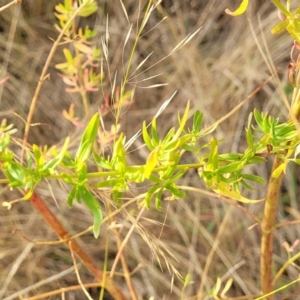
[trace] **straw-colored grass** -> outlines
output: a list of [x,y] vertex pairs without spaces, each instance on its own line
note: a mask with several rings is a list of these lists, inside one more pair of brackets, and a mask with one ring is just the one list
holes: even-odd
[[[228,7],[235,8],[240,1],[164,1],[150,17],[145,32],[167,18],[147,34],[141,36],[132,59],[132,71],[153,51],[142,67],[143,73],[129,80],[128,89],[135,87],[134,102],[120,118],[128,139],[140,129],[143,120],[150,121],[164,101],[177,91],[175,98],[158,119],[159,128],[162,135],[176,123],[178,111],[182,112],[190,98],[193,111],[197,109],[203,112],[206,125],[211,125],[235,107],[273,74],[274,78],[266,84],[233,115],[219,126],[214,134],[219,139],[223,139],[222,152],[234,152],[244,148],[244,130],[248,115],[255,107],[284,118],[288,113],[283,100],[283,90],[286,86],[286,75],[291,40],[285,35],[272,37],[270,30],[277,22],[277,13],[269,1],[251,1],[251,8],[244,17],[232,18],[223,12]],[[238,207],[195,189],[189,192],[184,200],[164,202],[162,212],[151,210],[144,213],[129,238],[124,251],[127,263],[132,274],[132,281],[139,299],[187,299],[197,294],[200,288],[206,293],[212,290],[219,277],[222,281],[222,288],[231,277],[234,281],[226,296],[238,299],[252,299],[260,293],[260,230],[251,214],[262,217],[262,204],[247,205],[248,214]],[[18,292],[25,299],[58,290],[58,294],[44,299],[86,299],[75,273],[71,254],[64,244],[34,244],[29,241],[57,241],[57,237],[28,202],[19,202],[9,210],[0,208],[0,299],[18,299]],[[39,76],[57,33],[54,29],[54,0],[28,10],[34,1],[24,0],[20,11],[17,5],[0,14],[0,44],[1,76],[9,76],[8,82],[0,88],[1,114],[18,127],[20,139]],[[106,16],[108,16],[109,46],[109,71],[105,63],[106,79],[102,91],[91,95],[92,108],[96,110],[101,104],[106,93],[110,93],[114,75],[117,71],[117,83],[123,78],[123,63],[128,61],[138,23],[141,19],[139,1],[133,0],[123,1],[129,21],[133,24],[133,30],[124,49],[122,49],[130,27],[119,0],[100,1],[100,10],[88,21],[98,32],[99,46],[106,31]],[[84,120],[82,104],[76,96],[65,92],[65,87],[53,66],[63,59],[60,46],[51,63],[49,80],[45,80],[38,101],[28,142],[40,145],[54,145],[67,135],[71,135],[73,148],[78,142],[80,129],[76,129],[63,118],[62,113],[74,101],[77,114]],[[95,239],[90,231],[79,239],[82,246],[103,267],[105,260],[109,271],[118,252],[117,236],[123,241],[132,227],[139,211],[135,203],[123,209],[116,217],[115,230],[109,222],[103,224],[99,239]],[[71,234],[77,234],[92,225],[92,216],[83,206],[76,205],[70,210],[66,204],[66,190],[54,182],[38,186],[38,191]],[[278,217],[280,223],[299,218],[297,167],[287,172]],[[278,270],[288,258],[287,251],[280,246],[285,242],[292,244],[298,237],[299,225],[290,225],[277,230],[275,236],[275,263]],[[147,156],[139,137],[130,149],[129,159],[132,164],[140,164]],[[180,185],[200,189],[205,188],[196,172],[189,171]],[[298,268],[290,266],[280,279],[280,283],[289,282],[298,277]],[[202,25],[202,28],[186,46],[169,56],[175,46],[190,33],[196,32]],[[115,273],[116,282],[128,293],[119,261]],[[79,263],[78,270],[83,284],[95,282],[92,277]],[[270,171],[270,164],[251,169],[254,174],[267,178]],[[280,299],[294,299],[298,293],[297,286],[284,292]],[[184,288],[176,274],[190,275],[191,284]],[[252,199],[264,198],[265,187],[260,187],[251,194]],[[3,188],[0,202],[10,200],[12,195]],[[132,187],[129,197],[138,196],[140,191]],[[150,90],[147,86],[169,83]],[[275,65],[277,79],[268,64]],[[93,299],[97,299],[96,287],[92,287]],[[71,288],[63,297],[62,287]],[[107,124],[114,121],[112,116],[107,116]],[[148,80],[144,80],[157,74],[161,75]]]

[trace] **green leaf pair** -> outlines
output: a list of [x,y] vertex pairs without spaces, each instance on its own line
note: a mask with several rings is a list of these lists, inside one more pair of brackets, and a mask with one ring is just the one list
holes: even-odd
[[100,231],[101,223],[103,218],[102,213],[101,207],[99,203],[88,189],[83,186],[75,186],[71,191],[68,196],[68,201],[69,207],[72,207],[73,200],[74,198],[80,203],[83,201],[85,205],[86,205],[93,215],[94,219],[93,227],[93,231],[95,238],[98,238]]

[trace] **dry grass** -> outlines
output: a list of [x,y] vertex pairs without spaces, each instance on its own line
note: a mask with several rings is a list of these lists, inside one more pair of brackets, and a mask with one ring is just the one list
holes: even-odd
[[[155,89],[137,88],[134,103],[122,118],[123,127],[128,138],[141,127],[143,120],[150,121],[162,103],[177,89],[178,93],[158,121],[161,135],[177,122],[177,112],[183,110],[189,98],[194,110],[198,109],[204,113],[206,125],[210,125],[231,110],[271,75],[253,36],[253,32],[268,59],[274,63],[279,78],[267,84],[233,116],[220,125],[215,133],[216,138],[223,139],[222,152],[234,152],[244,148],[244,127],[249,113],[255,107],[285,118],[287,113],[281,94],[276,91],[285,87],[287,65],[291,43],[287,36],[272,36],[270,30],[277,21],[277,14],[272,5],[266,2],[262,6],[259,0],[251,2],[251,8],[246,17],[232,18],[224,14],[225,7],[234,7],[239,1],[175,1],[165,1],[151,17],[146,30],[151,28],[164,17],[168,18],[140,40],[133,61],[133,69],[153,50],[152,55],[145,64],[144,69],[151,66],[169,54],[178,42],[188,34],[203,26],[201,30],[187,46],[140,75],[136,81],[162,73],[148,82],[135,83],[142,86],[164,83],[169,84]],[[162,213],[152,210],[144,214],[125,248],[127,262],[131,271],[135,270],[132,279],[140,299],[187,299],[197,293],[204,277],[203,289],[207,292],[213,288],[219,276],[223,283],[233,277],[233,284],[227,295],[233,297],[259,294],[259,250],[260,237],[259,226],[248,229],[256,222],[238,208],[211,196],[193,191],[183,200],[164,203]],[[78,284],[74,271],[70,251],[63,245],[34,245],[24,238],[36,241],[55,241],[56,237],[29,204],[22,202],[13,206],[12,210],[0,209],[0,299],[18,299],[17,293],[27,288],[31,290],[21,293],[24,298]],[[53,2],[36,9],[36,13],[26,13],[26,6],[19,12],[16,6],[0,14],[0,25],[2,32],[0,38],[1,76],[7,74],[10,78],[1,91],[1,112],[20,129],[20,137],[25,124],[17,115],[26,120],[32,96],[44,62],[52,45],[50,38],[56,39],[57,35],[53,28]],[[71,134],[75,144],[78,133],[62,116],[62,110],[68,108],[71,102],[76,102],[79,115],[81,110],[79,99],[66,93],[61,79],[57,75],[53,66],[63,58],[58,50],[51,66],[49,80],[45,81],[34,117],[34,123],[42,123],[31,130],[30,141],[41,145],[58,143],[62,137]],[[118,0],[102,1],[98,15],[90,21],[99,33],[99,39],[105,33],[106,15],[109,16],[110,43],[109,47],[111,75],[118,71],[118,80],[122,77],[122,50],[129,26]],[[84,230],[91,225],[92,217],[81,205],[69,210],[66,204],[66,191],[51,181],[51,190],[56,195],[57,207],[47,185],[39,186],[38,191],[48,202],[52,209],[69,231],[74,234]],[[114,229],[106,222],[102,227],[99,239],[95,240],[91,232],[81,237],[81,243],[102,267],[106,257],[109,271],[118,251]],[[299,217],[297,169],[287,172],[278,219],[281,223]],[[286,251],[280,247],[285,240],[292,244],[298,237],[299,225],[280,228],[276,233],[276,267],[280,267],[288,258]],[[132,225],[132,216],[136,217],[138,211],[134,203],[116,217],[120,239],[124,239]],[[137,139],[129,158],[133,165],[143,162],[147,154],[140,146],[142,141]],[[176,277],[171,291],[172,270],[168,272],[166,263],[183,276],[190,274],[192,283],[183,290],[182,282]],[[138,18],[138,1],[127,0],[128,18],[136,25]],[[198,175],[190,171],[183,180],[182,185],[202,188]],[[298,269],[290,266],[282,278],[281,284],[297,278]],[[65,299],[84,299],[84,293],[80,289],[67,293]],[[267,178],[270,169],[268,165],[252,169],[254,173]],[[83,283],[90,283],[94,279],[80,266],[79,271]],[[104,99],[101,92],[92,96],[93,108],[97,108]],[[264,197],[265,187],[261,187],[250,195],[255,199]],[[245,207],[261,218],[262,205]],[[128,59],[132,41],[131,37],[124,51],[124,60]],[[117,281],[127,290],[122,276],[117,276]],[[108,79],[103,92],[110,93],[110,84]],[[296,293],[296,288],[284,292],[283,300],[289,292]],[[64,299],[62,295],[57,295],[46,299]],[[7,194],[3,189],[1,200],[7,200]],[[137,195],[139,191],[132,189],[132,195]],[[12,234],[13,229],[18,229],[22,235],[17,232]],[[157,254],[160,260],[161,268],[156,259]],[[43,285],[35,285],[47,279]],[[119,264],[116,271],[122,272]]]

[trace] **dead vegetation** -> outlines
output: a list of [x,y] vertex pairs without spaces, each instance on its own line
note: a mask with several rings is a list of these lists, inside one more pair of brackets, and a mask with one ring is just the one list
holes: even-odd
[[[256,108],[283,117],[287,114],[283,100],[284,95],[289,98],[286,75],[291,43],[287,36],[272,36],[270,32],[277,19],[277,13],[270,2],[260,5],[260,1],[251,1],[251,9],[246,16],[233,19],[223,13],[225,8],[233,6],[240,1],[163,1],[149,21],[148,30],[165,17],[166,19],[140,40],[133,62],[135,67],[148,55],[153,52],[143,69],[150,68],[132,81],[132,86],[137,86],[133,103],[122,117],[122,124],[128,138],[136,133],[144,120],[150,121],[162,103],[177,90],[177,95],[158,120],[159,127],[162,134],[176,123],[178,111],[182,111],[190,98],[194,110],[198,109],[204,113],[205,123],[210,126],[236,106],[254,90],[273,75],[272,79],[235,114],[219,126],[214,135],[219,139],[224,139],[222,152],[234,152],[244,147],[244,129],[249,112]],[[132,274],[132,281],[139,299],[189,299],[198,292],[200,285],[207,292],[212,290],[219,276],[222,281],[222,288],[231,277],[234,283],[226,295],[236,299],[252,299],[260,292],[259,271],[260,232],[253,219],[240,208],[201,191],[188,191],[187,199],[164,203],[162,213],[154,210],[145,212],[126,245],[125,252],[127,263]],[[46,244],[58,239],[28,202],[18,202],[9,212],[4,207],[0,211],[0,299],[18,299],[18,292],[25,299],[35,299],[43,293],[58,290],[58,294],[44,299],[85,299],[76,277],[70,252],[63,244]],[[0,87],[1,103],[1,115],[16,125],[19,130],[18,137],[22,139],[22,133],[32,97],[45,60],[57,34],[53,26],[55,20],[53,14],[54,0],[28,10],[33,1],[23,1],[21,10],[17,5],[0,14],[1,37],[0,42],[1,77],[10,76],[6,84]],[[67,109],[73,101],[79,115],[82,110],[81,103],[75,96],[64,91],[65,87],[53,66],[63,58],[59,48],[50,67],[50,77],[44,83],[35,113],[29,141],[42,145],[58,144],[63,136],[72,135],[74,147],[80,129],[75,129],[62,115],[62,110]],[[131,39],[123,52],[123,45],[129,29],[129,25],[118,0],[100,1],[100,11],[88,22],[98,30],[99,45],[106,29],[106,15],[109,20],[110,43],[109,48],[111,75],[118,71],[118,79],[122,79],[123,71],[122,61],[128,59]],[[118,238],[123,242],[138,213],[136,204],[130,204],[115,217],[115,223],[106,222],[101,229],[100,236],[96,241],[90,231],[79,239],[86,251],[92,255],[100,266],[107,264],[106,269],[110,270],[118,251]],[[70,210],[67,206],[65,189],[50,181],[48,185],[38,186],[38,191],[47,201],[54,212],[71,234],[77,234],[92,225],[91,214],[78,205]],[[282,222],[299,217],[297,169],[288,171],[282,194],[282,204],[277,218]],[[299,224],[278,229],[275,236],[276,250],[275,260],[279,267],[288,259],[287,251],[280,246],[285,242],[292,244],[298,237]],[[107,72],[103,90],[91,96],[94,111],[100,106],[105,96],[111,89],[111,83]],[[126,0],[125,4],[130,21],[135,25],[140,20],[138,0]],[[142,141],[137,140],[130,155],[131,164],[139,164],[147,155],[141,147]],[[188,45],[172,55],[168,55],[187,34],[194,32],[203,25],[201,30]],[[197,173],[189,172],[182,182],[182,186],[203,188]],[[297,277],[298,269],[290,266],[281,279],[288,282]],[[83,283],[90,283],[95,281],[82,266],[78,265],[80,276]],[[128,295],[120,264],[116,268],[116,280]],[[191,284],[183,289],[183,284],[176,276],[177,272],[183,276],[190,274]],[[260,218],[262,204],[244,207]],[[265,187],[261,187],[251,194],[251,198],[258,199],[264,197]],[[257,168],[252,171],[265,178],[270,174],[268,168]],[[147,85],[169,83],[158,88],[148,89]],[[61,288],[78,286],[64,295]],[[7,201],[8,194],[3,187],[1,199]],[[135,198],[140,192],[133,188],[130,196]],[[94,300],[98,297],[93,286],[91,293]],[[141,81],[157,74],[162,74],[148,81]],[[274,64],[276,75],[267,65]],[[298,294],[292,287],[288,292]],[[288,299],[286,295],[277,299]],[[46,243],[34,244],[29,241]],[[161,63],[155,63],[166,57]]]

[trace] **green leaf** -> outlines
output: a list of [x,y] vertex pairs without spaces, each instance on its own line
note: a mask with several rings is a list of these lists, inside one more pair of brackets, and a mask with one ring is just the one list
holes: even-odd
[[67,61],[70,66],[74,64],[74,59],[70,50],[65,48],[66,49],[63,49],[64,54]]
[[102,211],[99,203],[95,198],[91,192],[89,191],[84,187],[80,187],[78,191],[80,195],[81,198],[93,215],[94,218],[93,231],[95,238],[98,238],[103,217],[102,215]]
[[113,187],[119,185],[120,181],[120,178],[111,178],[97,183],[95,184],[93,185],[97,188]]
[[37,169],[42,168],[44,164],[44,159],[41,154],[41,152],[38,146],[34,144],[33,143],[32,150],[35,158],[36,166],[37,164]]
[[270,128],[270,124],[269,120],[270,121],[267,115],[264,115],[262,125],[262,129],[265,133],[269,132]]
[[100,157],[99,155],[94,152],[92,154],[97,166],[98,166],[103,169],[106,169],[111,170],[112,168],[112,167],[109,161],[104,158],[105,157]]
[[161,211],[161,199],[163,191],[163,188],[161,188],[158,192],[156,196],[155,203],[156,209],[160,211]]
[[[168,183],[175,183],[177,181],[187,172],[188,168],[184,169],[183,169],[179,171],[171,178],[170,178],[170,174],[166,179]],[[167,178],[169,178],[171,179],[167,180]],[[176,170],[176,168],[173,169]]]
[[181,199],[185,197],[186,193],[180,190],[173,184],[169,184],[164,187],[171,192],[175,197],[176,195],[176,197]]
[[69,207],[71,208],[73,204],[73,201],[76,196],[77,191],[77,187],[73,187],[69,194],[68,193],[67,202]]
[[6,165],[8,166],[4,168],[7,170],[7,176],[10,181],[16,181],[20,183],[25,183],[26,175],[25,168],[20,165],[16,163],[12,162],[12,163]]
[[208,135],[211,134],[218,126],[219,124],[220,123],[216,122],[211,126],[210,126],[206,129],[201,130],[199,134],[199,137],[203,137]]
[[126,169],[126,177],[129,181],[137,183],[141,183],[145,181],[145,177],[144,172],[145,174],[145,167],[143,166],[141,166],[137,168],[139,169],[131,169],[130,167]]
[[27,167],[28,170],[32,170],[33,168],[33,159],[31,155],[31,153],[28,149],[24,150],[26,151],[26,155]]
[[266,162],[266,159],[262,157],[256,156],[252,156],[254,157],[250,157],[247,162],[247,164],[255,164],[262,163]]
[[247,204],[253,203],[257,203],[263,201],[261,200],[252,200],[244,197],[233,189],[230,185],[224,182],[219,182],[216,187],[216,188],[213,189],[215,192],[223,196],[231,198],[243,203],[249,203]]
[[243,180],[241,180],[240,183],[241,185],[250,190],[254,190],[252,187]]
[[125,148],[123,143],[124,139],[124,137],[122,133],[116,142],[115,142],[112,160],[113,160],[114,164],[114,168],[120,172],[122,174],[124,174],[126,170],[127,163],[126,162],[126,153]]
[[252,151],[254,147],[254,141],[252,132],[250,127],[249,126],[246,130],[247,142],[248,146]]
[[145,178],[149,179],[150,176],[154,168],[157,166],[158,162],[158,154],[160,150],[160,147],[156,147],[149,155],[147,159],[146,165],[144,170],[144,174]]
[[92,118],[89,123],[86,129],[82,138],[78,149],[75,157],[77,162],[83,162],[87,160],[92,150],[92,148],[98,132],[99,122],[99,115],[97,112]]
[[151,200],[154,194],[160,187],[157,185],[155,185],[151,187],[147,192],[145,196],[144,203],[145,201],[145,207],[148,209],[150,209]]
[[189,144],[185,144],[181,146],[182,149],[186,151],[192,152],[196,152],[197,151],[196,147],[192,146],[189,145]]
[[23,198],[25,200],[29,200],[30,199],[32,195],[34,190],[33,187],[33,185],[29,190],[29,192],[28,190]]
[[217,172],[219,174],[233,173],[239,171],[243,169],[244,165],[245,164],[240,161],[235,162],[231,163],[226,166],[219,168]]
[[0,156],[0,160],[5,162],[7,163],[11,163],[14,157],[14,154],[10,152],[6,153],[1,153]]
[[167,182],[173,182],[171,178],[172,175],[173,177],[173,173],[176,171],[177,167],[177,164],[173,164],[175,165],[168,166],[168,168],[166,170],[159,172],[160,178],[160,182],[164,181]]
[[192,281],[191,280],[191,275],[189,274],[187,274],[184,279],[183,284],[184,288],[187,287],[187,286],[192,284],[194,282]]
[[218,143],[217,141],[213,136],[210,141],[210,150],[209,157],[207,165],[207,170],[209,171],[213,171],[217,169],[218,167]]
[[115,185],[113,188],[112,195],[113,200],[118,204],[120,204],[123,196],[122,187],[120,186]]
[[59,3],[59,4],[55,6],[55,10],[60,13],[65,14],[69,12],[67,8],[61,3]]
[[288,18],[287,20],[286,18],[285,20],[281,22],[272,29],[271,32],[273,34],[279,34],[288,26],[289,22]]
[[191,136],[190,133],[168,143],[164,144],[164,150],[166,151],[175,150],[183,145],[184,145],[191,140]]
[[244,174],[240,175],[243,176],[241,177],[247,180],[253,181],[261,184],[265,184],[266,182],[262,177],[254,175],[248,174]]
[[253,114],[256,122],[260,128],[262,128],[263,118],[259,111],[256,109],[254,109],[254,113]]
[[291,15],[291,14],[279,0],[272,0],[272,1],[277,8],[287,17]]
[[78,15],[79,16],[83,17],[87,17],[91,15],[97,11],[98,9],[97,3],[93,1],[90,1],[90,3],[86,4],[80,11]]
[[152,143],[152,140],[148,133],[146,123],[144,120],[143,125],[143,129],[142,131],[143,139],[149,150],[153,151],[155,147]]
[[10,135],[6,133],[1,137],[0,144],[0,152],[3,152],[8,146],[10,142]]
[[70,139],[71,138],[67,137],[62,148],[60,153],[58,155],[43,166],[43,170],[51,170],[51,171],[55,169],[61,162],[64,159],[65,153],[67,150],[69,143]]
[[151,130],[152,138],[152,142],[154,146],[158,146],[159,144],[159,139],[157,131],[156,121],[155,117],[152,122]]
[[248,6],[249,2],[249,0],[243,0],[239,7],[233,12],[227,8],[225,11],[227,14],[233,15],[231,16],[236,16],[244,13],[246,10]]
[[173,138],[173,140],[177,140],[180,136],[182,132],[183,131],[188,118],[189,110],[190,106],[190,102],[189,100],[183,116],[181,121],[179,114],[178,117],[179,123],[180,125],[178,129]]
[[199,111],[197,110],[194,115],[193,120],[193,127],[192,131],[194,134],[198,134],[200,132],[201,122],[202,124],[203,114],[199,112],[201,111]]
[[167,144],[173,137],[175,133],[175,128],[171,128],[168,132],[164,138],[162,143],[165,144]]
[[230,153],[226,154],[220,154],[218,157],[226,161],[230,161],[234,162],[237,161],[241,161],[242,157],[243,159],[243,154],[233,153]]
[[78,182],[80,186],[82,186],[86,185],[88,181],[87,174],[87,164],[85,163],[79,163],[77,166],[76,173],[77,171],[78,178]]
[[283,171],[284,173],[288,164],[288,161],[286,161],[281,164],[273,171],[272,176],[274,178],[278,178],[281,174]]

